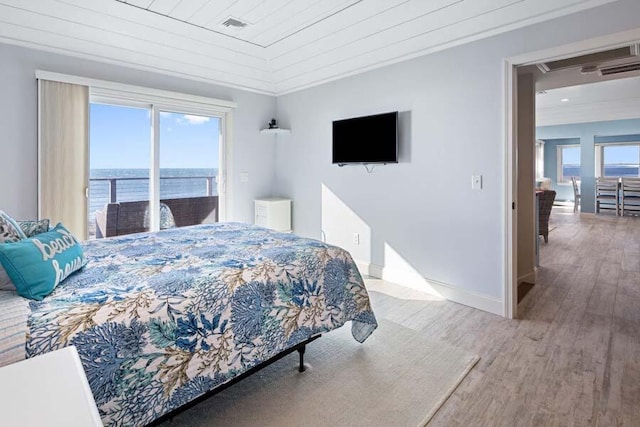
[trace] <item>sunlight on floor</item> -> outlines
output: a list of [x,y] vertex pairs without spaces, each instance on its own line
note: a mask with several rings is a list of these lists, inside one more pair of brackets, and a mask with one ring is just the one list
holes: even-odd
[[405,300],[428,301],[446,301],[444,298],[419,290],[381,279],[371,278],[365,278],[365,284],[368,291],[376,292],[398,299]]

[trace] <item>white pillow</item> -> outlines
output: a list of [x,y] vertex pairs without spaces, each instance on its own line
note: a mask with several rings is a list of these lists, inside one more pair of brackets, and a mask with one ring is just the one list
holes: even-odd
[[8,275],[2,265],[0,265],[0,291],[15,291],[16,289]]
[[0,210],[0,244],[3,243],[17,242],[26,238],[26,236],[15,220],[7,214],[4,211]]
[[[0,244],[20,241],[21,240],[26,238],[26,236],[15,220],[3,211],[0,209]],[[1,264],[0,267],[0,291],[16,291],[15,287]]]

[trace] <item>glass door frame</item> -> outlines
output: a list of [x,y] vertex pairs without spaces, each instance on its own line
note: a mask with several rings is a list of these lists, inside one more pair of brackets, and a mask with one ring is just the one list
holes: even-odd
[[228,153],[225,135],[227,130],[226,121],[231,119],[226,114],[208,109],[178,107],[174,105],[155,104],[151,106],[152,140],[152,148],[151,152],[153,161],[150,176],[151,223],[152,231],[159,231],[160,205],[160,113],[163,112],[190,115],[204,116],[219,120],[219,158],[217,182],[218,204],[218,222],[223,222],[227,220],[228,209],[227,196],[228,198],[227,187],[227,155]]

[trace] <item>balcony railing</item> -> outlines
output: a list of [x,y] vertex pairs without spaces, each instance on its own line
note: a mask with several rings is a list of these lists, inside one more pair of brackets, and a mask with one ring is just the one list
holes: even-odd
[[[168,205],[171,209],[178,226],[198,224],[204,222],[217,221],[218,213],[218,202],[216,182],[216,176],[160,176],[160,201]],[[97,212],[106,212],[106,206],[115,203],[119,203],[121,213],[142,208],[149,199],[149,177],[100,177],[90,179],[89,206],[89,233],[92,238],[96,232],[95,225]],[[138,227],[135,232],[144,230],[144,224],[139,222],[144,219],[145,212],[135,214],[130,212],[127,220]],[[116,221],[120,224],[124,217]]]
[[[106,178],[91,178],[89,182],[108,182],[109,203],[116,203],[118,200],[117,194],[118,190],[118,181],[123,181],[127,182],[136,181],[141,182],[146,180],[147,186],[140,186],[141,190],[143,188],[147,189],[147,195],[148,193],[148,184],[149,178],[145,177],[108,177]],[[191,181],[198,180],[204,180],[206,184],[205,189],[205,193],[201,196],[212,196],[217,194],[213,191],[216,187],[215,176],[187,176],[181,177],[176,176],[172,177],[160,177],[161,189],[161,198],[162,196],[162,181],[168,182],[168,180],[187,180]],[[170,196],[173,197],[177,195],[173,194]],[[130,202],[135,200],[126,200]]]

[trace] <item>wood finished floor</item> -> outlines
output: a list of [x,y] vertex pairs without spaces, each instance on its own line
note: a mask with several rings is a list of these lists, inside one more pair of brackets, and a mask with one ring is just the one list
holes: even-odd
[[451,302],[434,300],[424,294],[379,280],[367,280],[375,312],[379,316],[423,332],[426,336],[478,354],[481,360],[430,422],[429,426],[640,426],[640,218],[585,215],[573,215],[570,210],[554,208],[549,243],[542,246],[537,283],[519,305],[520,320],[509,320]]

